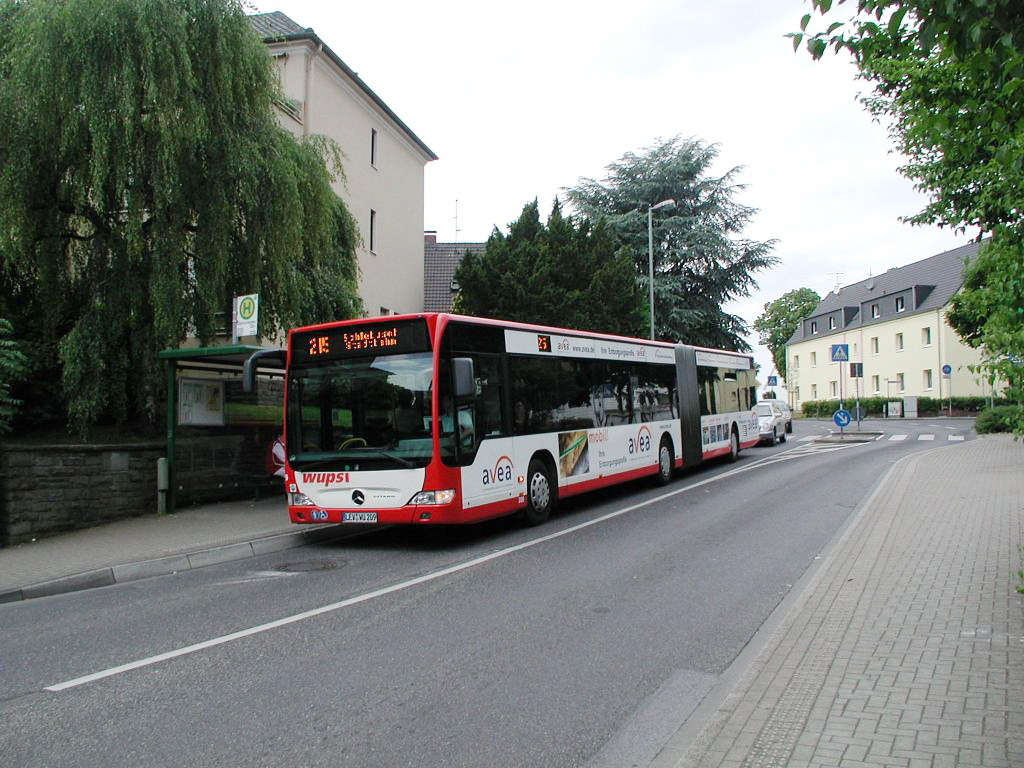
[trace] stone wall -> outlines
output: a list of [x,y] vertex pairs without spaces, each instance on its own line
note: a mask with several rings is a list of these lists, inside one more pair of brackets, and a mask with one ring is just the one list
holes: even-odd
[[157,503],[156,482],[156,461],[164,454],[165,446],[163,442],[107,445],[75,445],[5,446],[0,449],[0,546],[7,546],[71,530],[88,527],[110,521],[155,512]]
[[[0,546],[8,546],[64,532],[157,511],[157,460],[166,454],[165,442],[98,445],[39,445],[7,444],[0,447]],[[182,430],[176,445],[175,476],[178,508],[231,499],[243,499],[283,493],[282,478],[270,476],[266,463],[267,449],[279,432],[278,427],[246,427]]]

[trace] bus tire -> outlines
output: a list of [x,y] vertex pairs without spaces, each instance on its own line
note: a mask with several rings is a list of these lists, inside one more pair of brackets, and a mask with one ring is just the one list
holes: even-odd
[[527,526],[535,526],[541,524],[547,520],[553,508],[556,491],[552,483],[550,474],[544,462],[534,457],[530,462],[527,474],[527,505],[522,514],[522,521]]
[[658,460],[658,471],[656,475],[656,482],[659,486],[663,486],[667,484],[672,480],[674,464],[674,457],[670,438],[667,435],[662,438],[659,449]]
[[728,459],[731,462],[735,462],[738,458],[740,449],[738,433],[734,425],[730,433],[730,451]]

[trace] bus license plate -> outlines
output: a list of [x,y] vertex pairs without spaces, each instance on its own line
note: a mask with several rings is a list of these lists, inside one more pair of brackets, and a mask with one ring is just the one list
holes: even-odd
[[344,512],[342,516],[342,523],[377,523],[377,512]]

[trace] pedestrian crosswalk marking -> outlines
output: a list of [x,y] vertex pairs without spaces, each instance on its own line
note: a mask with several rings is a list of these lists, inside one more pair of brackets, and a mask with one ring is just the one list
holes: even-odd
[[889,441],[902,441],[907,438],[907,434],[895,434],[890,436]]
[[964,438],[965,439],[963,435],[949,435],[948,438],[949,441],[964,441]]
[[917,437],[919,441],[932,441],[936,438],[934,434],[921,434]]

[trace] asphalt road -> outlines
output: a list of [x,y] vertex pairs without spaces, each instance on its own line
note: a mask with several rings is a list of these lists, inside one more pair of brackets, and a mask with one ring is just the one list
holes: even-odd
[[566,502],[549,524],[525,530],[506,520],[460,529],[389,529],[351,540],[95,590],[0,606],[0,763],[15,766],[589,766],[645,764],[718,680],[796,582],[809,571],[895,459],[909,452],[938,446],[957,436],[971,439],[970,420],[944,420],[865,424],[885,431],[875,442],[843,446],[799,440],[830,428],[826,422],[799,422],[788,443],[744,451],[736,464],[717,464],[682,475],[665,489],[633,484]]

